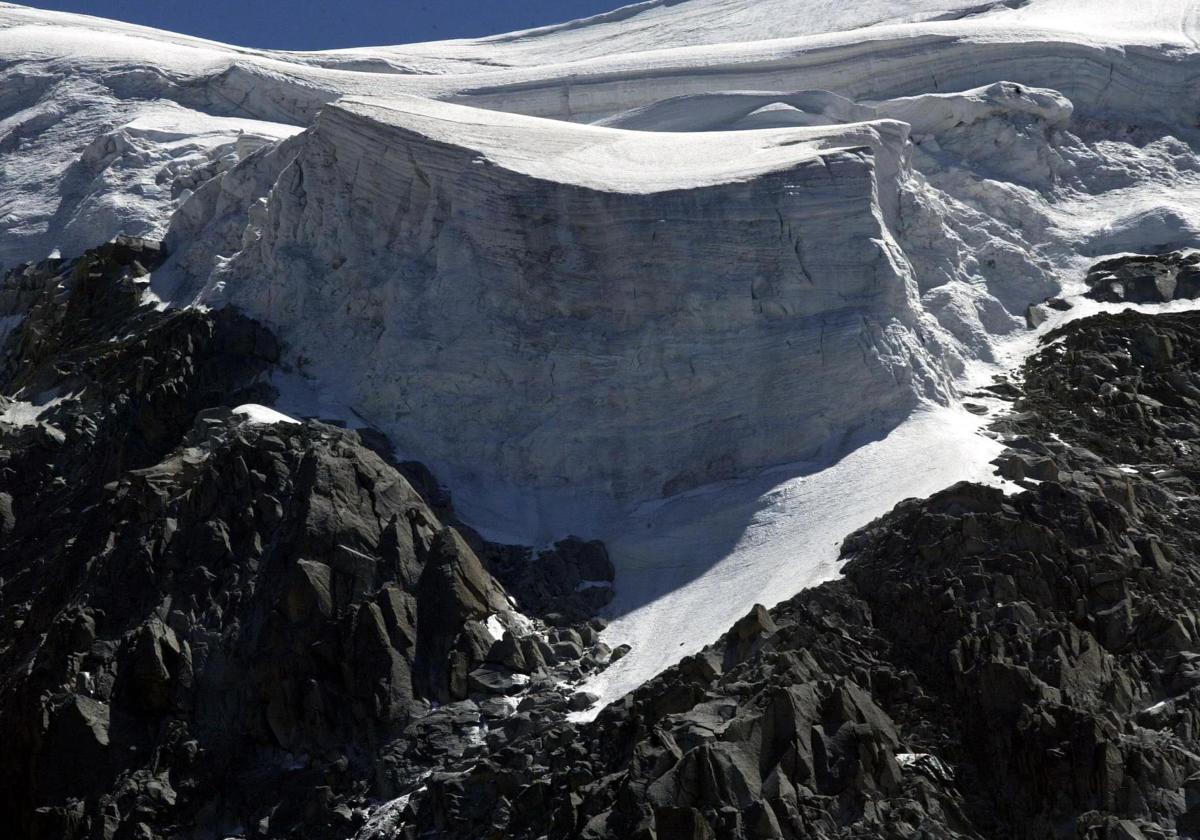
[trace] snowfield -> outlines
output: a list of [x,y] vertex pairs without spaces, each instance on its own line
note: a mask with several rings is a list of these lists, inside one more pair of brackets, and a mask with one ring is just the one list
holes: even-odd
[[835,574],[838,542],[900,500],[963,479],[988,480],[997,446],[957,404],[961,394],[1032,347],[1023,312],[1052,294],[1076,294],[1086,266],[1107,255],[1200,246],[1200,3],[1192,0],[653,0],[580,21],[484,39],[309,53],[255,51],[103,20],[0,3],[0,265],[79,253],[119,233],[165,237],[172,257],[153,277],[153,292],[168,305],[237,306],[275,329],[289,350],[279,406],[245,411],[256,423],[329,410],[386,432],[404,456],[426,462],[453,491],[459,512],[488,536],[541,544],[572,532],[606,540],[619,570],[609,641],[634,650],[594,686],[607,701],[711,640],[755,602],[771,603]]

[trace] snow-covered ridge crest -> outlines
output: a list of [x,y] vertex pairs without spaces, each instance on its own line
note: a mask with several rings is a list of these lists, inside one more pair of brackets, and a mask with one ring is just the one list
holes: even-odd
[[937,327],[919,312],[915,285],[885,220],[898,214],[898,183],[906,177],[907,128],[893,121],[757,132],[650,134],[543,120],[412,98],[383,101],[347,99],[325,108],[274,183],[249,244],[219,264],[226,299],[274,326],[321,381],[336,382],[359,413],[442,471],[468,484],[512,484],[532,493],[589,492],[623,501],[655,497],[836,447],[848,433],[884,430],[924,397],[946,399],[950,390],[939,345],[923,341]]
[[[1002,80],[1059,90],[1083,112],[1127,111],[1185,123],[1200,105],[1195,37],[1200,30],[1191,0],[1100,4],[1078,0],[1032,0],[1027,3],[979,3],[968,0],[838,3],[827,0],[689,0],[679,3],[647,3],[574,24],[479,40],[308,53],[252,50],[89,17],[0,4],[0,134],[20,137],[19,147],[0,161],[0,218],[8,227],[0,245],[0,264],[38,259],[54,248],[74,254],[120,232],[158,236],[177,195],[158,189],[160,159],[148,165],[122,156],[83,173],[71,165],[95,138],[165,101],[187,108],[197,117],[229,117],[274,123],[276,138],[310,124],[320,107],[344,95],[421,95],[496,109],[581,121],[602,119],[669,98],[727,91],[827,89],[860,102],[980,87]],[[69,206],[91,179],[102,206]],[[776,125],[770,104],[757,125]],[[54,194],[65,195],[64,207],[51,204]]]

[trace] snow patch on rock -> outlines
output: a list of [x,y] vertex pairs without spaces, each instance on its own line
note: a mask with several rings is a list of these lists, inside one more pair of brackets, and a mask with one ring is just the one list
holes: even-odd
[[269,425],[282,423],[287,424],[299,424],[299,421],[271,408],[257,404],[243,404],[232,409],[232,414],[244,417],[247,422],[258,425]]

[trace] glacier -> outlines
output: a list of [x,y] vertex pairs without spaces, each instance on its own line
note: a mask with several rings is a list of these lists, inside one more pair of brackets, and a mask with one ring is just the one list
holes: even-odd
[[[878,210],[901,162],[887,158],[903,145],[904,126],[893,122],[859,123],[840,131],[720,134],[623,132],[423,101],[345,99],[326,107],[272,187],[253,240],[220,266],[221,297],[284,327],[283,335],[318,380],[339,381],[360,413],[392,436],[403,452],[419,452],[449,475],[476,473],[479,485],[507,482],[542,494],[587,493],[627,501],[667,495],[814,453],[863,425],[885,427],[909,412],[918,398],[945,399],[950,389],[937,356],[947,348],[920,338],[937,327],[923,324],[915,288]],[[203,243],[206,238],[193,227],[168,239]],[[845,388],[873,394],[871,401],[846,403]]]
[[[103,20],[0,4],[0,266],[79,252],[121,233],[165,238],[172,258],[152,279],[162,306],[236,306],[279,333],[293,373],[335,415],[383,430],[404,456],[426,461],[450,488],[465,519],[489,535],[540,544],[572,532],[606,539],[619,569],[611,641],[635,648],[597,687],[608,700],[712,639],[755,601],[774,602],[835,573],[836,541],[907,496],[924,495],[959,478],[988,479],[996,445],[958,405],[962,395],[1031,347],[1023,312],[1050,295],[1070,293],[1086,265],[1108,255],[1199,246],[1200,4],[1190,0],[1096,3],[1073,0],[826,2],[819,0],[652,0],[589,19],[484,39],[310,53],[250,50]],[[285,388],[278,411],[303,416]]]

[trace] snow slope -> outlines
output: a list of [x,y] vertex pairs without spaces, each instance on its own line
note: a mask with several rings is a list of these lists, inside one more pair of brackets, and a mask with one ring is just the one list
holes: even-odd
[[[697,635],[711,641],[741,618],[754,603],[774,604],[788,595],[834,578],[842,539],[907,498],[927,496],[961,479],[995,484],[989,462],[1001,452],[1001,444],[979,434],[981,420],[960,408],[920,409],[881,439],[863,443],[832,464],[794,464],[768,471],[752,479],[712,486],[673,499],[642,505],[609,539],[609,550],[622,559],[613,614],[617,616],[605,634],[610,645],[629,644],[634,651],[586,685],[606,702],[613,701],[696,648]],[[579,716],[588,719],[598,711],[598,706]]]
[[1198,0],[921,0],[654,0],[581,21],[478,40],[308,53],[255,51],[92,18],[0,5],[0,265],[81,251],[120,232],[167,237],[173,257],[154,277],[155,293],[175,305],[232,303],[270,324],[289,345],[289,394],[310,393],[387,432],[406,456],[425,460],[453,488],[459,508],[487,533],[538,542],[574,531],[608,540],[620,571],[611,640],[636,646],[600,687],[608,698],[711,639],[755,601],[773,602],[831,573],[837,539],[907,495],[925,494],[954,479],[985,476],[993,447],[953,405],[969,374],[992,370],[1026,342],[1023,309],[1077,279],[1088,263],[1108,254],[1200,245]]

